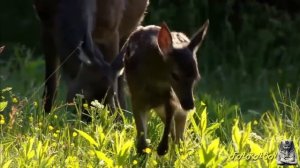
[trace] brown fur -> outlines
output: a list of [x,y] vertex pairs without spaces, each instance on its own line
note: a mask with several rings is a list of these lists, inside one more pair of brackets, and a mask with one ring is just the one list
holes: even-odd
[[168,140],[169,132],[171,132],[173,139],[177,142],[182,139],[187,115],[186,111],[194,108],[193,95],[193,88],[195,83],[200,77],[198,70],[196,57],[195,53],[205,37],[209,22],[207,21],[194,36],[191,41],[182,33],[174,32],[170,32],[167,26],[163,23],[162,27],[152,26],[141,27],[132,34],[129,39],[125,60],[125,72],[130,92],[131,93],[132,107],[137,129],[137,149],[138,153],[142,153],[147,146],[146,142],[147,132],[147,114],[150,109],[155,109],[162,120],[165,124],[165,127],[162,139],[157,149],[158,155],[164,155],[168,149]]
[[[120,97],[124,97],[122,89],[122,81],[116,89],[116,73],[114,67],[120,68],[120,59],[115,59],[120,47],[124,42],[127,37],[140,23],[143,18],[144,13],[148,4],[148,0],[73,0],[34,0],[34,5],[41,22],[42,40],[42,44],[45,57],[46,68],[44,98],[45,96],[45,111],[50,112],[54,99],[57,86],[57,75],[56,71],[59,64],[63,64],[63,70],[68,80],[68,101],[72,101],[76,93],[82,93],[87,100],[102,99],[106,96],[107,91],[111,94],[107,97],[119,98],[114,95],[117,91]],[[82,61],[78,56],[83,54],[87,56],[87,60],[83,59],[86,63],[82,65]],[[115,89],[112,91],[108,91],[110,87]],[[104,102],[113,102],[111,99]]]

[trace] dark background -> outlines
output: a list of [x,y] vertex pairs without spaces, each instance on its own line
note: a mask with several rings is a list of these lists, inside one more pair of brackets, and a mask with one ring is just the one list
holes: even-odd
[[[200,99],[206,101],[210,99],[226,99],[226,102],[240,105],[243,112],[255,115],[272,107],[271,93],[279,88],[282,90],[288,90],[291,96],[295,95],[299,86],[300,72],[300,0],[294,0],[225,0],[150,0],[150,5],[144,21],[144,25],[151,24],[160,24],[163,20],[168,24],[171,30],[180,31],[184,32],[190,36],[202,25],[207,18],[210,20],[210,25],[208,35],[202,47],[198,52],[199,67],[202,78],[197,87],[197,94]],[[42,57],[39,40],[39,24],[32,7],[32,1],[22,0],[7,0],[0,3],[0,45],[3,44],[7,45],[5,52],[0,59],[0,66],[5,66],[5,60],[14,57],[15,49],[17,47],[27,48],[31,50],[33,59]]]

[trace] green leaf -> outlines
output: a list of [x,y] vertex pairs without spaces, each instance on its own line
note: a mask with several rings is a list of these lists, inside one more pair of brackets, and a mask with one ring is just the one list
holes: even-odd
[[201,124],[200,122],[201,130],[201,135],[204,136],[205,130],[206,132],[207,122],[207,114],[206,107],[205,107],[202,112],[201,117]]
[[12,87],[7,87],[3,89],[2,88],[2,93],[7,92],[12,90]]
[[233,127],[232,128],[232,139],[236,146],[238,151],[242,149],[240,149],[241,134],[238,126],[239,120],[236,120],[236,121]]
[[121,155],[122,157],[126,152],[127,151],[132,147],[134,143],[132,142],[134,141],[131,140],[127,141],[123,146],[122,144]]
[[51,167],[52,163],[53,164],[55,157],[55,155],[54,155],[50,157],[47,162],[46,167]]
[[4,102],[0,102],[0,112],[4,111],[4,110],[7,106],[8,102],[6,101],[2,101]]
[[251,149],[251,153],[257,154],[257,155],[264,152],[263,150],[259,145],[252,141],[249,141],[248,143]]
[[89,140],[89,143],[96,146],[97,147],[99,147],[99,145],[91,136],[84,132],[80,130],[75,129],[79,134],[80,135],[86,139],[88,142]]
[[215,139],[209,144],[211,145],[209,145],[207,150],[209,151],[207,152],[213,152],[215,155],[217,152],[217,148],[218,150],[220,142],[219,138]]
[[217,122],[219,123],[214,123],[209,127],[206,129],[206,134],[208,135],[212,134],[215,130],[219,128],[221,124],[221,122]]
[[113,167],[113,160],[107,157],[105,154],[100,151],[95,151],[97,158],[104,161],[107,165],[109,167]]
[[12,159],[8,161],[3,165],[3,167],[1,168],[9,168],[10,165],[12,161]]

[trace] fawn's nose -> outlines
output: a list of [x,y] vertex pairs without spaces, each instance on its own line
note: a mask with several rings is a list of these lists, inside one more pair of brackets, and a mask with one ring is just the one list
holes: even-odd
[[192,100],[183,100],[181,103],[182,108],[185,110],[192,110],[194,107],[194,101]]

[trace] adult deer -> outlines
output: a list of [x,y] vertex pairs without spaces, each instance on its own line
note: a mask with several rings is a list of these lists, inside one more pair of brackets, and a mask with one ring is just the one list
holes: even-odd
[[[123,99],[122,83],[122,77],[117,89],[116,79],[118,73],[122,67],[122,53],[115,59],[120,47],[129,35],[141,22],[148,4],[148,0],[34,0],[34,5],[41,21],[42,39],[42,44],[45,57],[46,70],[44,95],[45,101],[44,110],[50,113],[55,96],[57,85],[57,68],[61,65],[67,78],[68,92],[67,101],[71,103],[76,93],[82,93],[87,101],[95,99],[101,100],[105,97],[105,102],[114,108],[114,102],[118,103],[118,97],[116,91]],[[124,100],[122,99],[120,103],[124,105]]]
[[196,81],[200,79],[197,62],[196,52],[202,43],[207,31],[209,25],[209,21],[207,21],[190,40],[182,33],[176,32],[170,32],[166,24],[162,24],[162,27],[154,26],[139,27],[129,38],[126,50],[125,63],[125,72],[131,96],[133,114],[135,119],[137,132],[137,152],[142,153],[147,146],[146,142],[147,130],[147,113],[150,109],[154,109],[165,124],[164,132],[160,143],[157,149],[158,155],[163,155],[167,153],[168,149],[168,137],[170,132],[175,142],[179,142],[183,137],[187,115],[187,111],[194,108],[193,89]]

